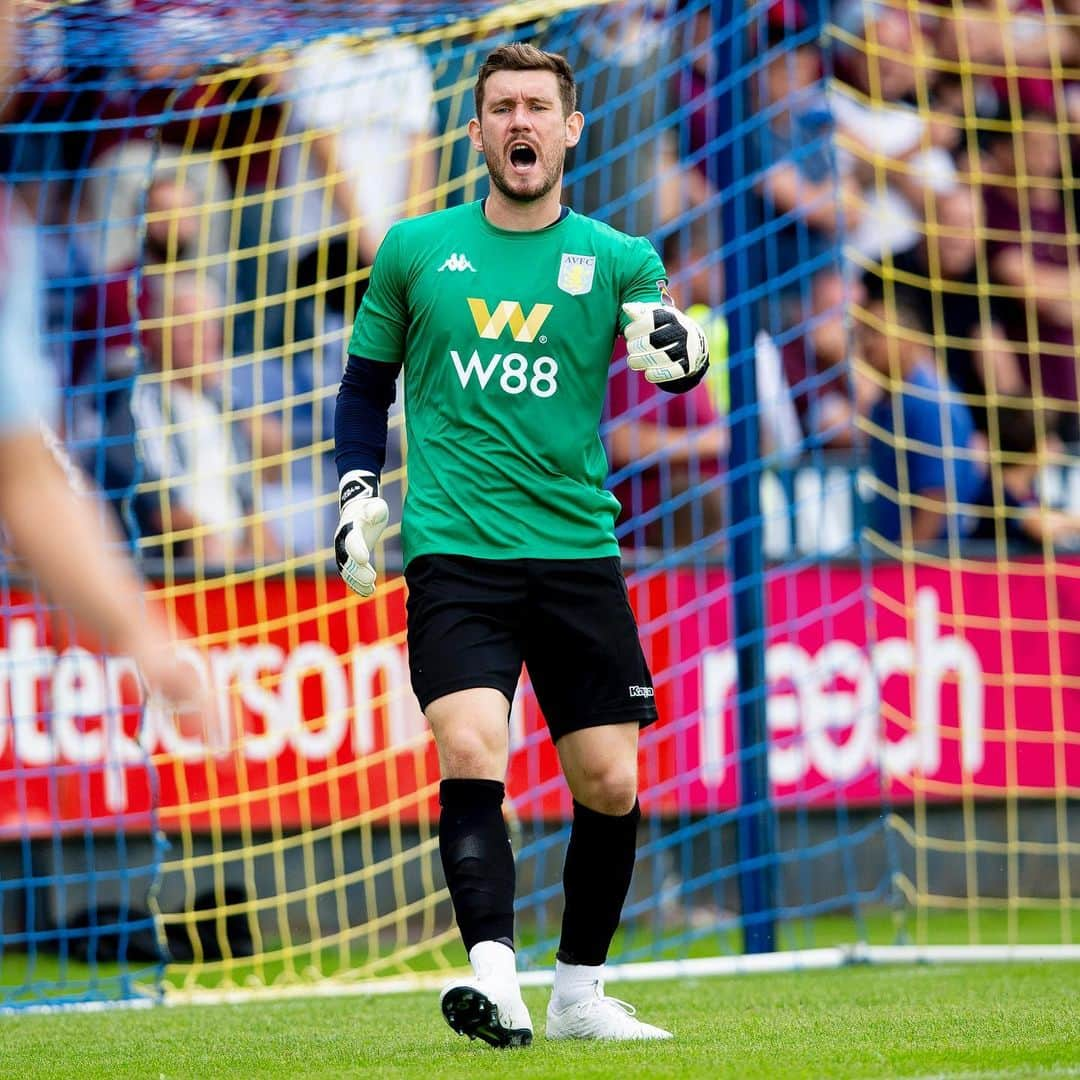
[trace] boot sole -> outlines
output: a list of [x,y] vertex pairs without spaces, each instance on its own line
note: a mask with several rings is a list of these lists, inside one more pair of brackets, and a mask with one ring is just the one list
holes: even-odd
[[471,1039],[479,1039],[495,1048],[527,1047],[532,1044],[533,1034],[529,1029],[504,1027],[499,1020],[497,1007],[486,995],[471,987],[453,987],[446,992],[441,1001],[442,1012],[448,1024],[454,1031]]

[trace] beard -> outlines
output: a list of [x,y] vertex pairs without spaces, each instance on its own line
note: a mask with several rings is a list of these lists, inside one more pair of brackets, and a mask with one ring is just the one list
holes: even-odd
[[502,157],[501,151],[493,147],[484,140],[484,153],[491,181],[500,193],[510,200],[519,203],[528,203],[537,201],[547,195],[562,179],[565,161],[565,151],[556,162],[547,163],[538,154],[537,163],[542,166],[539,177],[527,187],[513,187],[512,182],[516,176]]

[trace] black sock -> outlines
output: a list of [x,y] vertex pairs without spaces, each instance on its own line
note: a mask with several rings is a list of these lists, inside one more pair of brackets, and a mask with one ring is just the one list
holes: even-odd
[[513,949],[514,920],[515,864],[501,809],[505,788],[502,782],[480,779],[453,779],[442,781],[440,787],[439,847],[445,876],[461,935],[467,952],[478,942],[488,940],[501,941]]
[[630,885],[636,854],[637,827],[641,814],[638,802],[624,817],[598,813],[575,801],[573,822],[564,865],[564,884],[565,904],[560,945],[556,958],[563,963],[597,966],[606,962],[608,949],[618,925],[623,905]]

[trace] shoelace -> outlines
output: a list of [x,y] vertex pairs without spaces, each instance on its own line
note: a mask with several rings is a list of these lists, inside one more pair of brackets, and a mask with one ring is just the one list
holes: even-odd
[[597,995],[578,1004],[577,1009],[578,1015],[583,1017],[590,1008],[607,1003],[611,1003],[623,1011],[629,1017],[636,1016],[636,1007],[620,999],[604,995],[601,990]]

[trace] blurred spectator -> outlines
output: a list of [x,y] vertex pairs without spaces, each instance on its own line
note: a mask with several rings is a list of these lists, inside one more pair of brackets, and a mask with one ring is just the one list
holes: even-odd
[[997,407],[991,423],[995,449],[990,452],[991,466],[976,501],[981,510],[972,533],[972,538],[995,541],[999,550],[1011,548],[1075,547],[1080,541],[1080,516],[1072,512],[1042,506],[1037,487],[1039,473],[1050,454],[1064,449],[1053,435],[1040,439],[1033,410],[1029,407]]
[[724,523],[723,493],[719,477],[728,448],[727,410],[727,334],[719,310],[723,292],[718,254],[708,248],[703,226],[671,232],[664,245],[664,262],[677,303],[694,317],[709,335],[711,366],[707,379],[687,393],[674,395],[647,381],[626,365],[625,342],[619,336],[609,376],[605,430],[614,491],[622,507],[616,530],[625,546],[678,549],[706,539],[714,543]]
[[[686,395],[670,395],[626,367],[624,342],[618,341],[609,378],[605,428],[615,493],[623,507],[618,526],[625,545],[670,548],[716,539],[725,519],[720,478],[729,443],[727,415],[729,404],[728,335],[721,309],[723,282],[719,251],[709,243],[707,224],[701,218],[693,225],[669,233],[664,245],[664,260],[676,300],[705,330],[710,342],[711,368],[705,380]],[[785,462],[800,450],[801,434],[778,353],[767,336],[758,336],[755,368],[761,454]]]
[[829,104],[838,127],[838,143],[848,158],[861,185],[864,210],[857,226],[845,238],[854,251],[872,258],[907,249],[917,242],[928,192],[945,193],[955,188],[957,170],[951,154],[959,135],[959,126],[935,123],[914,104],[918,95],[925,102],[931,92],[934,74],[930,62],[930,45],[914,15],[905,8],[887,6],[877,0],[841,0],[833,16],[839,32],[836,53],[836,75]]
[[146,215],[141,250],[126,263],[102,275],[82,296],[73,318],[71,376],[67,394],[70,415],[67,434],[87,470],[100,483],[108,470],[108,448],[101,438],[103,425],[118,393],[125,401],[140,363],[137,328],[139,321],[152,317],[152,291],[164,296],[174,277],[194,261],[202,223],[196,192],[173,173],[163,172],[148,183],[139,212]]
[[[264,475],[260,486],[263,509],[269,514],[269,523],[286,557],[304,556],[325,549],[332,537],[338,514],[336,498],[332,498],[334,466],[328,432],[332,432],[334,396],[325,381],[335,362],[331,348],[296,352],[287,349],[281,357],[259,355],[235,359],[229,364],[229,382],[223,389],[223,400],[230,410],[259,420],[263,431],[262,451],[255,456],[280,456],[281,465]],[[402,489],[394,486],[391,471],[396,468],[399,482],[402,465],[400,416],[396,430],[392,415],[387,460],[394,462],[384,474],[385,497],[389,500]],[[313,356],[322,359],[320,366],[312,362]]]
[[968,531],[967,508],[977,496],[985,470],[985,441],[977,437],[969,409],[960,399],[951,382],[939,373],[931,341],[917,310],[893,294],[883,300],[869,300],[857,331],[861,354],[880,386],[880,396],[870,411],[870,446],[871,462],[878,486],[871,508],[871,526],[887,541],[905,544],[959,539]]
[[91,158],[103,156],[119,144],[159,137],[165,144],[188,149],[220,149],[229,111],[230,97],[220,81],[207,77],[227,63],[230,38],[228,31],[229,9],[223,4],[208,4],[193,0],[128,0],[137,11],[132,13],[102,88],[104,98],[98,119],[112,121],[95,128]]
[[433,199],[433,210],[475,201],[486,191],[488,174],[481,157],[465,135],[468,121],[475,113],[474,89],[477,71],[487,55],[499,45],[516,39],[511,30],[504,29],[487,34],[477,34],[460,37],[442,35],[428,46],[427,55],[433,71],[433,96],[437,117],[435,125],[437,144]]
[[279,102],[280,89],[277,79],[266,72],[271,62],[263,61],[263,69],[249,78],[222,82],[220,90],[229,103],[222,141],[222,163],[229,176],[235,197],[230,218],[228,249],[234,260],[236,310],[231,321],[232,342],[227,351],[236,356],[280,349],[284,343],[288,260],[284,250],[285,228],[283,209],[278,193],[280,157],[276,150],[285,134],[285,114]]
[[672,396],[627,367],[624,343],[620,343],[614,357],[608,387],[606,432],[610,466],[615,481],[613,490],[622,507],[616,531],[625,545],[677,549],[704,540],[716,541],[724,522],[723,493],[719,478],[728,448],[728,431],[724,419],[717,411],[703,382],[686,394]]
[[579,212],[592,215],[631,235],[651,235],[692,208],[708,203],[713,193],[700,171],[683,166],[679,159],[675,117],[678,113],[677,89],[665,73],[674,62],[677,44],[665,22],[652,11],[648,0],[623,0],[581,14],[570,41],[546,41],[544,47],[563,52],[575,71],[579,89],[579,107],[587,119],[577,147],[568,154],[564,202]]
[[[94,128],[91,172],[83,201],[86,219],[97,226],[88,231],[91,264],[103,274],[136,258],[140,197],[148,176],[182,155],[182,180],[199,193],[199,203],[206,208],[197,251],[209,271],[240,305],[238,311],[229,306],[225,326],[230,354],[245,353],[255,348],[276,349],[282,346],[284,314],[280,297],[286,286],[285,256],[273,246],[284,234],[275,212],[274,143],[283,132],[283,116],[269,79],[260,70],[237,79],[225,70],[230,43],[243,41],[248,14],[233,12],[229,6],[135,0],[138,11],[124,40],[130,58],[128,71],[117,64],[105,81],[97,118],[107,122]],[[260,4],[260,18],[269,18],[271,5]]]
[[167,177],[193,192],[198,221],[195,241],[186,254],[189,259],[198,261],[203,272],[211,276],[224,289],[227,277],[227,254],[233,193],[224,165],[203,155],[193,156],[174,147],[160,146],[141,138],[118,144],[92,162],[81,185],[80,214],[80,242],[85,259],[94,274],[102,278],[137,264],[142,259],[142,243],[147,191],[156,180]]
[[714,403],[721,412],[727,412],[726,363],[728,347],[728,330],[721,310],[724,297],[724,281],[719,236],[714,234],[715,218],[702,214],[667,234],[663,242],[662,253],[671,291],[682,308],[703,328],[709,341],[710,367],[706,377]]
[[181,266],[194,257],[200,224],[196,192],[175,175],[164,173],[152,179],[145,191],[145,225],[140,256],[110,271],[103,281],[87,294],[77,314],[73,383],[97,385],[134,374],[136,363],[134,346],[136,322],[149,316],[149,290],[151,280]]
[[220,297],[210,283],[188,275],[177,275],[163,292],[151,291],[149,313],[141,332],[145,366],[130,394],[113,396],[106,424],[107,458],[106,486],[112,496],[121,498],[121,517],[149,552],[192,558],[203,564],[220,565],[254,558],[265,559],[277,549],[260,524],[253,523],[254,499],[251,445],[241,427],[223,414],[217,400],[224,373],[220,319]]
[[677,37],[676,48],[690,62],[681,66],[672,77],[672,93],[683,114],[680,129],[680,155],[715,189],[720,180],[718,145],[720,135],[717,80],[718,66],[711,7],[707,3],[688,11],[693,6],[686,0],[678,0],[679,13],[670,23]]
[[[296,287],[309,293],[300,303],[294,340],[331,330],[350,325],[367,283],[359,272],[370,265],[387,229],[397,219],[429,210],[435,177],[433,85],[431,66],[418,46],[389,39],[361,48],[328,38],[301,49],[285,81],[291,97],[290,150],[285,159],[285,181],[298,192],[289,205],[288,235],[295,240]],[[330,380],[335,386],[340,378],[340,364]]]
[[[1080,293],[1080,271],[1074,258],[1075,232],[1070,230],[1063,190],[1062,136],[1052,115],[1028,107],[1018,116],[1005,106],[988,136],[984,199],[990,273],[1002,296],[999,307],[1006,334],[1018,353],[1020,377],[1035,399],[1036,405],[1067,443],[1080,439],[1077,366],[1075,351],[1075,299]],[[1020,380],[1014,375],[1005,388]]]
[[871,297],[883,298],[886,280],[893,280],[909,304],[916,308],[924,325],[930,327],[936,340],[942,341],[949,378],[966,397],[977,429],[987,433],[986,396],[1013,395],[1025,393],[1015,347],[1007,338],[998,316],[998,306],[988,295],[985,237],[981,196],[973,188],[962,184],[951,193],[931,199],[931,216],[917,245],[887,261],[879,274],[876,268],[864,276]]
[[[769,9],[765,43],[769,53],[754,89],[759,113],[768,120],[754,127],[756,166],[762,172],[755,188],[763,201],[762,221],[770,224],[765,257],[765,272],[774,288],[784,294],[792,307],[797,303],[800,284],[811,274],[833,260],[841,230],[854,230],[860,222],[861,188],[850,170],[840,171],[833,143],[833,118],[822,81],[822,59],[816,40],[806,40],[807,18],[802,4],[782,0]],[[789,310],[784,322],[794,321]]]
[[[1060,69],[1064,66],[1074,65],[1080,57],[1080,28],[1059,18],[1049,17],[1046,0],[964,0],[963,4],[945,1],[935,32],[936,52],[945,60],[970,65],[974,62],[981,65],[1030,69],[1040,67]],[[1055,6],[1070,14],[1080,14],[1080,6],[1073,0],[1056,0]]]
[[810,284],[810,303],[801,320],[801,332],[793,336],[789,331],[780,336],[779,353],[783,378],[801,431],[807,438],[809,448],[847,449],[856,444],[858,432],[855,416],[867,414],[875,394],[873,386],[860,376],[858,366],[852,364],[850,354],[849,312],[852,305],[861,305],[865,299],[865,290],[860,280],[850,280],[836,268],[826,268],[815,275]]

